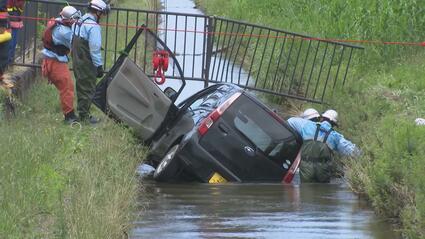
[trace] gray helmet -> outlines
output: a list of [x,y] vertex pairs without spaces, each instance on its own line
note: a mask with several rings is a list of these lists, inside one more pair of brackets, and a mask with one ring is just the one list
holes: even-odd
[[89,4],[88,8],[91,9],[101,12],[105,14],[109,13],[110,9],[110,5],[105,2],[106,1],[100,0],[91,0],[89,3]]

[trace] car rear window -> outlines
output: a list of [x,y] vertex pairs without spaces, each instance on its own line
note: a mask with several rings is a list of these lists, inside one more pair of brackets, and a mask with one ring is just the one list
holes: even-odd
[[249,140],[268,157],[275,161],[281,162],[284,158],[288,158],[295,157],[299,147],[297,143],[294,134],[283,125],[275,119],[266,111],[243,94],[228,110],[229,112],[226,111],[225,115],[231,116],[234,127],[245,137]]

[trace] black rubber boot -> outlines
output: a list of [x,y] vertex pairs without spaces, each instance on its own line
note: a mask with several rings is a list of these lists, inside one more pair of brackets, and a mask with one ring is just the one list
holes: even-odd
[[96,124],[100,122],[100,119],[99,119],[95,117],[90,115],[88,120],[91,125],[92,123],[92,125]]
[[65,116],[64,122],[67,124],[71,124],[70,125],[76,122],[78,122],[78,119],[74,112],[75,111],[70,111],[72,112],[67,113]]

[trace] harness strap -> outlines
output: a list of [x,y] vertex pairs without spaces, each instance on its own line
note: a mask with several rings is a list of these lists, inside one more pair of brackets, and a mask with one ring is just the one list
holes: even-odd
[[[87,21],[89,19],[94,20],[92,19],[89,17],[85,19],[80,22],[78,21],[74,24],[79,27],[78,32],[78,37],[81,38],[81,27],[85,21]],[[76,37],[76,27],[74,27],[73,35],[72,38],[71,42],[75,41],[74,40],[75,35]]]
[[[79,27],[78,32],[78,37],[81,37],[81,27],[84,23],[85,22],[88,20],[91,20],[96,21],[90,17],[87,17],[87,18],[81,21],[82,22],[77,21],[75,24]],[[73,34],[75,37],[76,33],[75,35],[76,26],[74,29],[74,34]]]
[[314,138],[314,141],[318,141],[317,140],[320,130],[320,125],[318,122],[316,125],[317,127]]
[[324,131],[325,133],[325,135],[322,142],[325,143],[326,143],[329,136],[333,130],[333,128],[332,128],[329,130],[328,131],[321,129],[321,124],[319,123],[316,124],[317,127],[314,138],[314,141],[318,141],[318,136],[320,131]]
[[48,21],[47,26],[42,38],[44,48],[53,52],[60,56],[66,56],[68,55],[70,50],[67,46],[60,44],[55,44],[54,41],[53,37],[53,33],[56,28],[56,27],[60,26],[69,27],[60,21],[55,19],[52,19]]
[[332,128],[328,131],[327,131],[323,140],[324,143],[326,143],[329,136],[333,130]]

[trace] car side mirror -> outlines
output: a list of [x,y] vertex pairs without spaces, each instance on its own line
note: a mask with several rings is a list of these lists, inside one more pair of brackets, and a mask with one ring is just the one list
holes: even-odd
[[170,100],[175,101],[177,97],[178,96],[176,91],[172,88],[171,87],[167,87],[164,91],[165,94]]

